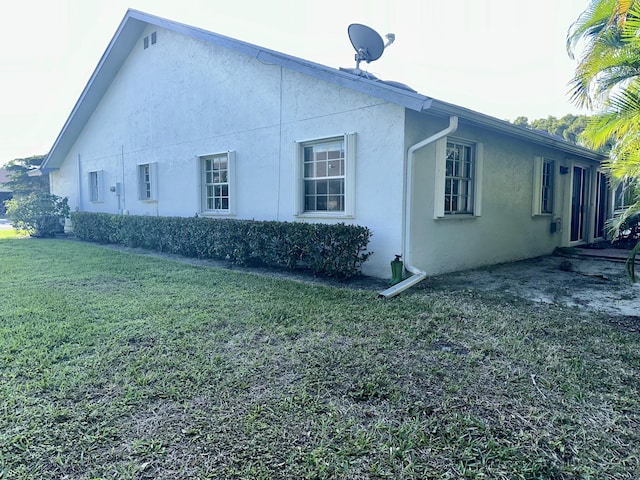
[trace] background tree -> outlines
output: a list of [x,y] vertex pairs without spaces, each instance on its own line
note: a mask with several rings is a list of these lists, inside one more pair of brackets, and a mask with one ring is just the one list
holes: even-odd
[[[607,165],[613,185],[624,184],[631,204],[610,225],[615,234],[635,216],[640,214],[640,2],[636,0],[593,0],[568,31],[567,44],[569,55],[574,58],[577,51],[581,53],[572,83],[572,99],[577,104],[596,111],[582,135],[588,145],[596,149],[611,144],[610,159]],[[627,266],[631,277],[635,280],[633,267],[636,255],[640,250],[639,240],[628,259]]]
[[589,117],[585,115],[577,115],[567,114],[559,119],[554,116],[549,116],[544,119],[537,119],[529,122],[527,117],[523,116],[518,117],[512,122],[516,125],[532,129],[543,130],[551,134],[560,136],[565,140],[573,143],[580,144],[584,143],[580,136],[587,126]]
[[44,160],[45,156],[40,155],[26,158],[15,159],[7,163],[4,168],[8,171],[9,182],[5,182],[5,186],[12,190],[15,197],[26,196],[32,193],[37,192],[49,193],[49,179],[47,175],[37,176],[29,176],[28,172],[35,169],[41,165]]
[[529,117],[523,116],[518,116],[513,122],[515,125],[525,127],[529,127],[528,118]]
[[67,198],[63,198],[43,192],[33,192],[27,196],[11,199],[6,202],[7,214],[10,219],[12,224],[15,229],[25,231],[35,237],[51,237],[63,232],[64,219],[69,216],[70,211]]

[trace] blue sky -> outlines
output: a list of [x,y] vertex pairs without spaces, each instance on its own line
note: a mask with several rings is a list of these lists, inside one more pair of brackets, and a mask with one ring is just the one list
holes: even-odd
[[30,0],[6,0],[0,6],[0,164],[15,158],[48,152],[128,8],[133,8],[189,24],[333,67],[354,67],[353,51],[346,32],[349,23],[365,23],[381,33],[395,32],[396,40],[378,61],[360,65],[382,79],[400,81],[427,95],[503,119],[512,120],[521,114],[531,119],[581,112],[570,103],[567,91],[576,63],[568,58],[565,47],[567,29],[588,4],[587,0],[384,0]]

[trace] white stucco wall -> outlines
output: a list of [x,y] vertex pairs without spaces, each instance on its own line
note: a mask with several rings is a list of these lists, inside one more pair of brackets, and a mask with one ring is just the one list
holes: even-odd
[[[401,250],[402,170],[404,139],[404,108],[325,82],[166,30],[154,28],[144,33],[157,32],[157,43],[143,50],[141,37],[58,171],[52,174],[52,193],[69,197],[72,210],[114,213],[124,210],[136,215],[192,216],[201,211],[199,165],[197,156],[234,151],[236,158],[236,206],[234,218],[264,220],[341,222],[367,226],[374,232],[369,248],[375,254],[365,263],[364,274],[390,277],[389,261]],[[295,211],[298,180],[295,175],[296,142],[345,134],[356,133],[355,190],[355,213],[349,218],[332,217],[298,218]],[[157,201],[138,201],[137,165],[157,162]],[[103,202],[91,202],[89,198],[88,174],[102,169],[104,181]],[[118,183],[123,186],[119,197],[108,189]]]
[[[141,37],[58,170],[51,174],[52,193],[68,197],[72,210],[166,216],[192,216],[201,213],[201,178],[199,156],[235,151],[235,211],[232,218],[281,221],[336,222],[366,226],[374,233],[368,249],[374,253],[364,265],[364,274],[390,278],[389,262],[403,251],[404,160],[409,146],[448,126],[448,119],[412,112],[381,100],[161,28],[148,29]],[[555,210],[552,216],[532,216],[534,156],[543,156],[571,169],[579,160],[554,150],[461,122],[453,137],[483,145],[482,182],[482,213],[479,217],[434,219],[434,200],[438,183],[435,166],[437,143],[417,152],[412,196],[411,251],[414,265],[431,275],[551,253],[555,247],[569,245],[571,175],[557,176]],[[300,180],[296,175],[297,142],[334,137],[348,133],[355,133],[355,206],[352,216],[297,216],[296,201]],[[157,201],[138,200],[138,164],[157,164]],[[89,172],[100,170],[104,180],[101,202],[89,201]],[[550,223],[556,216],[562,219],[564,231],[550,234]],[[157,43],[144,50],[141,39],[157,31]],[[120,196],[108,190],[120,183]]]
[[[481,216],[451,216],[434,219],[435,182],[443,182],[445,178],[436,176],[436,158],[437,144],[432,144],[418,151],[416,156],[414,182],[414,206],[412,221],[412,249],[415,266],[432,275],[549,254],[557,247],[568,245],[570,218],[570,196],[571,175],[555,175],[555,194],[553,215],[532,216],[533,195],[534,157],[539,156],[555,161],[556,169],[561,165],[570,167],[576,160],[558,151],[469,125],[461,122],[457,130],[448,137],[475,143],[481,143],[483,152],[481,179]],[[448,118],[437,119],[408,114],[407,147],[448,126]],[[559,217],[563,225],[562,231],[551,233],[549,224]]]

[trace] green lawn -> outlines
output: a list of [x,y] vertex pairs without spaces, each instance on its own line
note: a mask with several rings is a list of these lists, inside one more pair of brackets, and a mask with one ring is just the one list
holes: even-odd
[[72,241],[0,238],[0,478],[5,479],[495,479],[640,479],[640,336],[611,324],[606,318],[582,315],[576,310],[515,300],[509,302],[478,292],[441,292],[423,285],[385,302],[372,292],[310,285],[147,257]]

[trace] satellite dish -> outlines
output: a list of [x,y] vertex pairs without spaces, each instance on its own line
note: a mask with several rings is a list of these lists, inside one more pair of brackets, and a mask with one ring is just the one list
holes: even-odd
[[388,41],[386,45],[381,37],[376,31],[369,27],[361,24],[351,24],[348,28],[348,34],[351,42],[356,52],[355,56],[356,66],[356,71],[359,71],[359,63],[364,60],[369,63],[380,58],[385,48],[395,40],[395,34],[389,34],[385,35]]
[[356,52],[356,61],[361,61],[363,60],[369,63],[380,58],[384,50],[384,43],[381,36],[376,31],[369,27],[361,24],[351,24],[348,28],[348,34],[351,42]]

